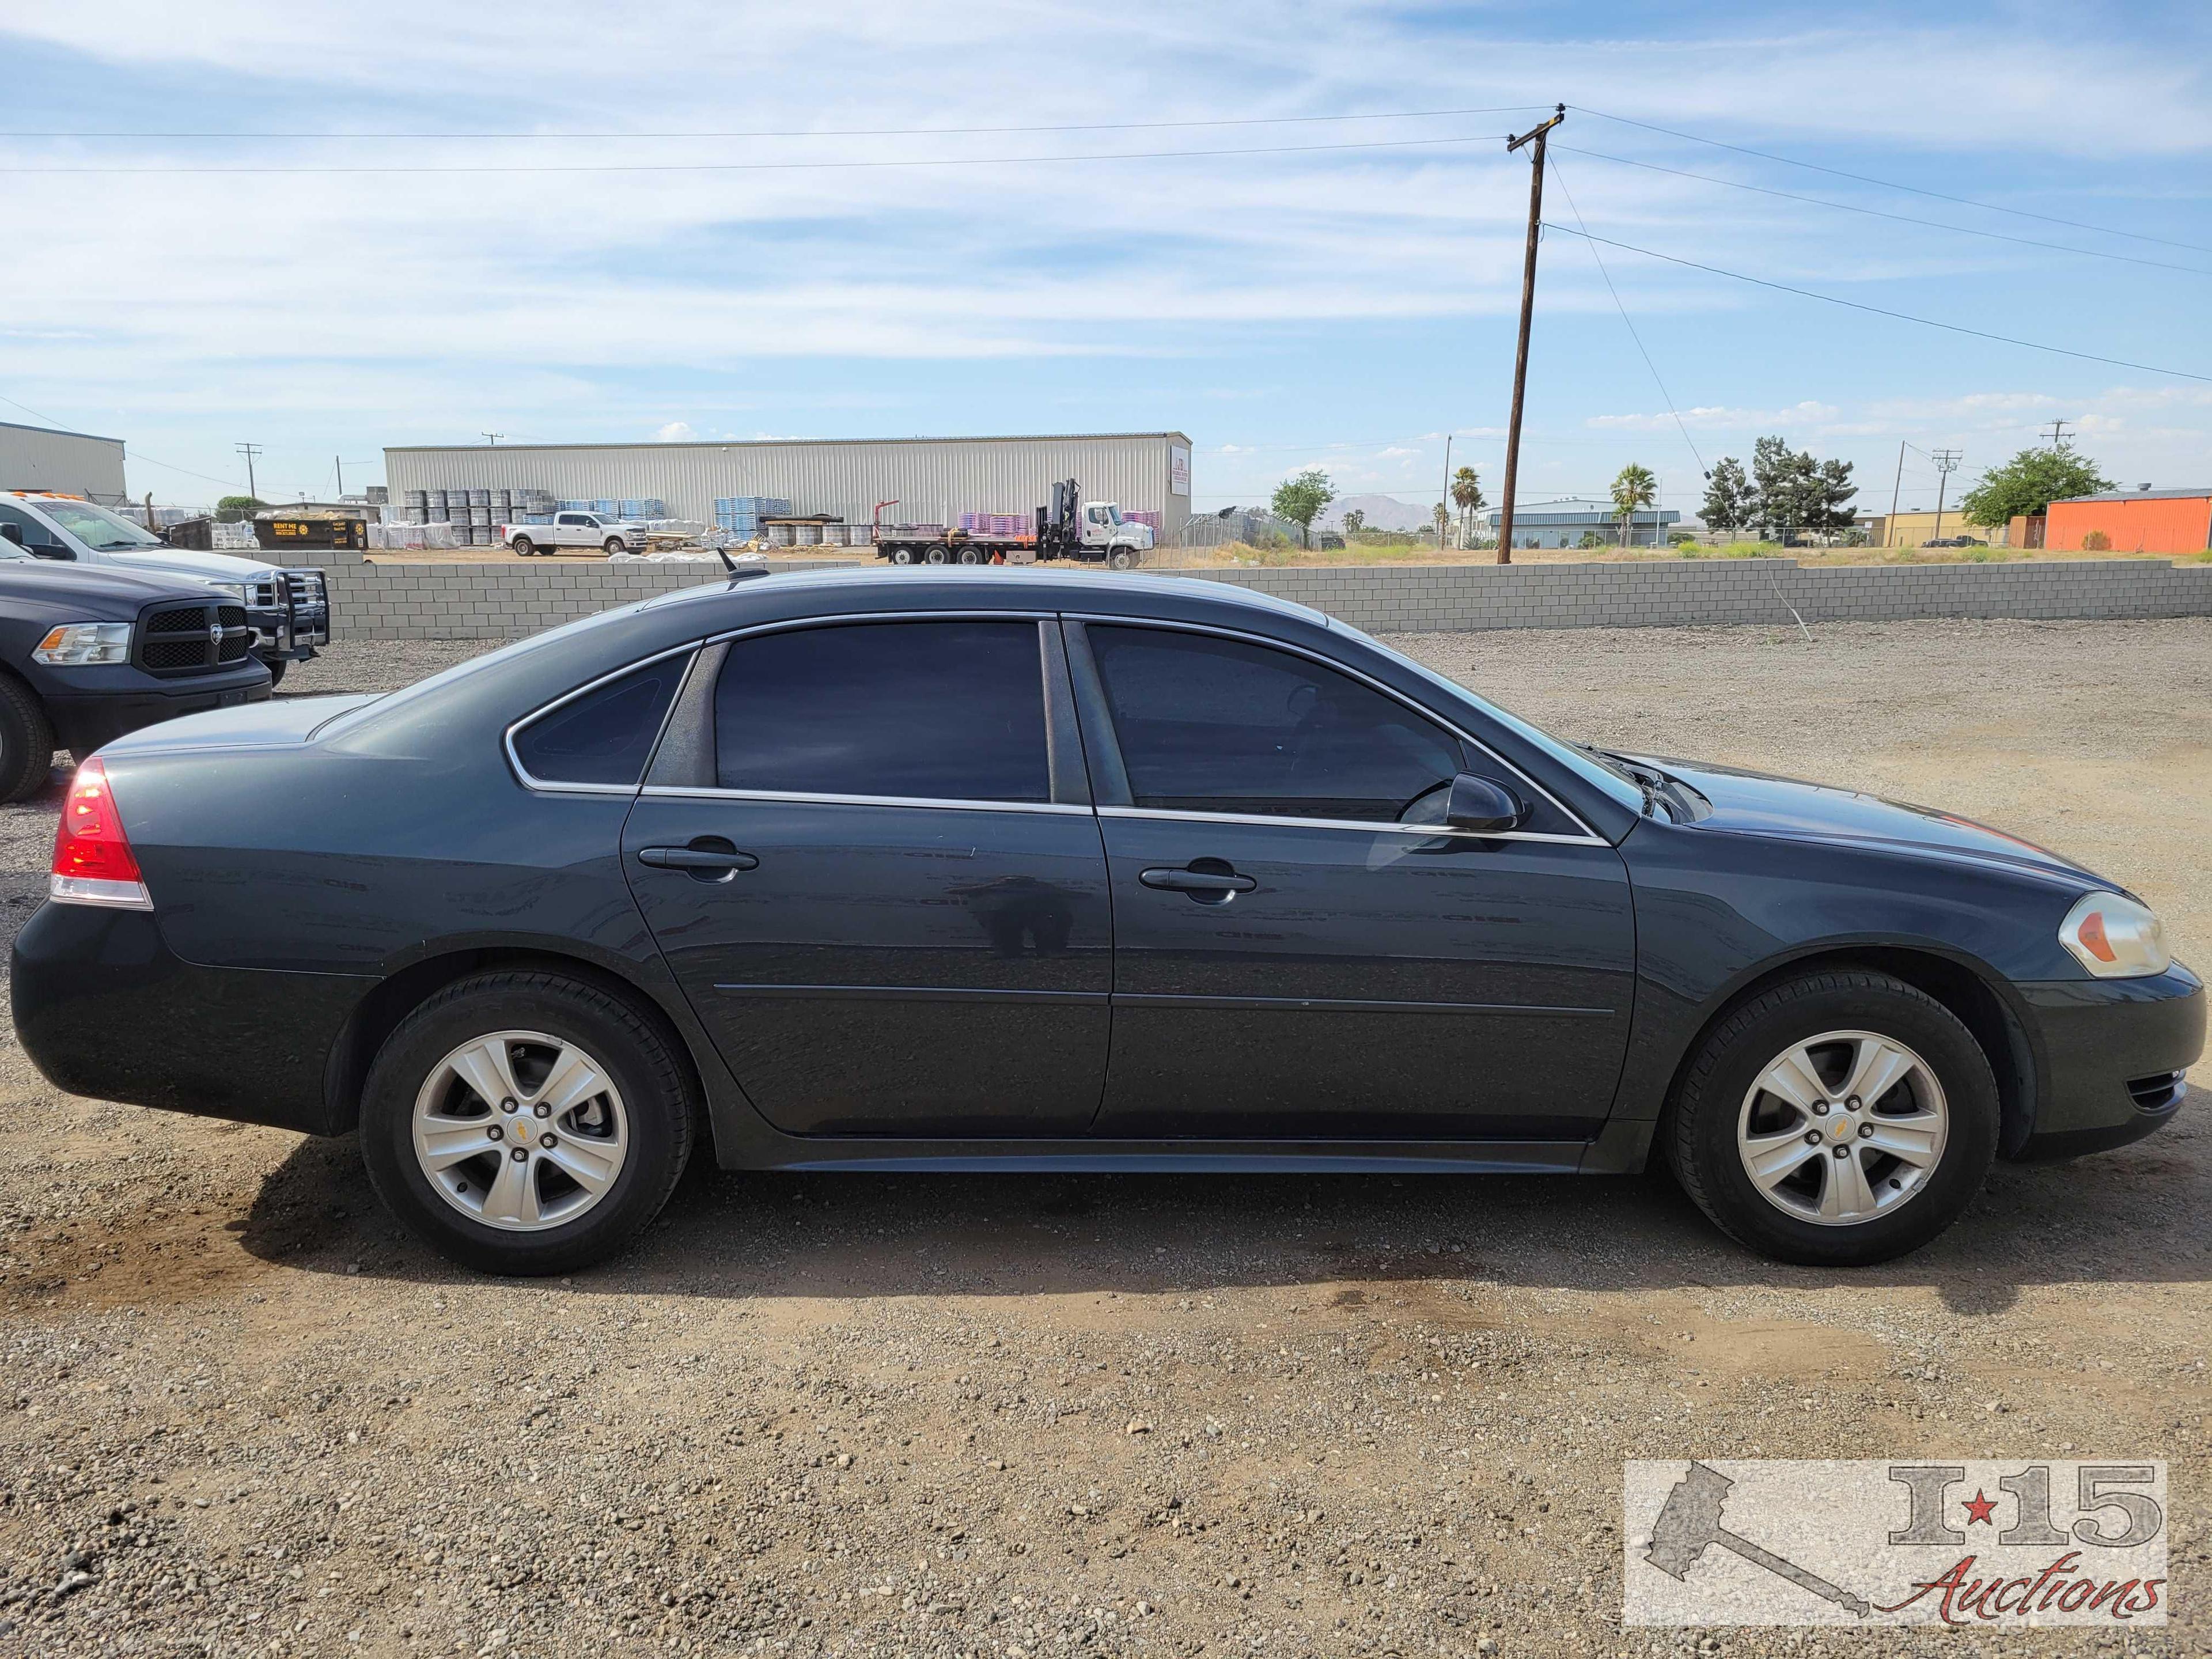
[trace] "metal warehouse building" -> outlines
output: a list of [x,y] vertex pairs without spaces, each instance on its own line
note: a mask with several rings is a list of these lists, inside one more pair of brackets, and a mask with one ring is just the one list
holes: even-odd
[[1156,514],[1162,540],[1176,537],[1190,517],[1190,439],[1179,432],[1078,435],[841,441],[696,441],[612,444],[386,447],[386,483],[396,504],[413,490],[536,489],[564,500],[659,499],[672,517],[712,524],[717,498],[750,496],[788,499],[794,514],[830,514],[865,524],[882,502],[884,522],[957,524],[963,513],[1027,516],[1048,501],[1053,482],[1074,477],[1086,499],[1117,501],[1125,513]]
[[57,429],[0,422],[0,489],[45,489],[89,497],[112,506],[126,499],[124,441]]

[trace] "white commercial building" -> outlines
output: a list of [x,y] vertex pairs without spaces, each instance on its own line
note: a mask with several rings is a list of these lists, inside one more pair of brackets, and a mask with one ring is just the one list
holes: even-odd
[[893,440],[714,441],[386,447],[386,483],[395,507],[408,503],[410,491],[466,490],[545,491],[559,500],[662,501],[672,517],[712,524],[717,500],[747,496],[788,501],[794,515],[829,514],[857,523],[868,523],[880,505],[883,522],[958,524],[963,514],[1027,517],[1050,501],[1053,483],[1074,478],[1086,500],[1116,501],[1127,514],[1155,515],[1162,540],[1173,539],[1191,516],[1191,441],[1180,432]]
[[58,429],[0,422],[0,490],[49,490],[90,498],[111,506],[126,500],[125,441]]

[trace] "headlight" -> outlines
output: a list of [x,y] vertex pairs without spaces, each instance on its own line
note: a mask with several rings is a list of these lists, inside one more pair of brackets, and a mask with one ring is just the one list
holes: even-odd
[[131,624],[125,623],[84,623],[53,627],[32,653],[35,661],[52,665],[85,665],[127,663],[130,654]]
[[2144,977],[2166,972],[2172,962],[2159,918],[2145,906],[2118,893],[2098,892],[2084,896],[2070,910],[2058,931],[2061,944],[2092,975],[2101,978]]
[[248,602],[247,586],[241,582],[218,581],[208,581],[207,586],[212,589],[232,598],[242,605]]

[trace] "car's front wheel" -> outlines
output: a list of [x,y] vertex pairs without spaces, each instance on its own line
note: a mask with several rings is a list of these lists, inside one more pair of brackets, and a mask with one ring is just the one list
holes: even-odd
[[1965,1024],[1934,999],[1889,975],[1855,969],[1810,974],[1776,985],[1735,1010],[1706,1039],[1677,1092],[1663,1148],[1686,1192],[1726,1233],[1766,1255],[1808,1265],[1858,1266],[1887,1260],[1922,1246],[1948,1227],[1970,1203],[1995,1157],[2001,1112],[1989,1059]]
[[512,1274],[555,1273],[592,1264],[619,1250],[660,1211],[690,1152],[693,1121],[686,1078],[665,1038],[636,1009],[598,987],[550,973],[513,971],[472,975],[437,993],[404,1019],[380,1049],[363,1091],[361,1146],[374,1187],[404,1224],[444,1255],[480,1271]]
[[10,803],[24,799],[45,787],[50,778],[57,741],[52,722],[39,698],[10,675],[0,674],[0,802]]

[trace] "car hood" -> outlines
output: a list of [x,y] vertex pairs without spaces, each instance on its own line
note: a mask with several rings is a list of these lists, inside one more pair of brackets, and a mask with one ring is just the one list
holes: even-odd
[[102,749],[101,756],[126,758],[221,748],[261,747],[306,741],[319,727],[337,716],[377,700],[380,694],[362,693],[312,696],[289,696],[188,715],[164,721],[115,739]]
[[1941,856],[1964,857],[2081,880],[2102,881],[2094,872],[2045,848],[1938,809],[1891,800],[1868,793],[1733,768],[1666,758],[1638,757],[1640,762],[1657,769],[1704,797],[1711,810],[1696,817],[1692,827],[1703,830],[1910,850]]
[[166,574],[176,579],[240,581],[270,579],[276,568],[265,562],[223,554],[180,550],[143,549],[103,553],[103,562],[149,573]]

